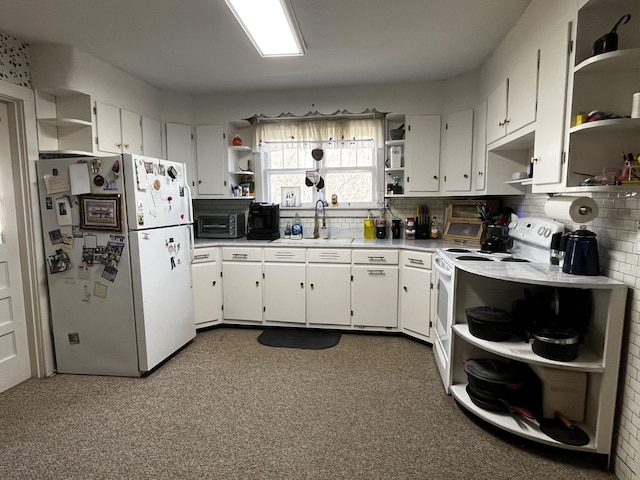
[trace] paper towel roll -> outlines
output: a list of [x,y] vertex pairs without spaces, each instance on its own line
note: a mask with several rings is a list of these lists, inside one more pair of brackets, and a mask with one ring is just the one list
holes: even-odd
[[563,221],[581,224],[591,221],[598,216],[599,210],[597,203],[593,199],[586,197],[554,196],[545,203],[545,214],[557,221]]

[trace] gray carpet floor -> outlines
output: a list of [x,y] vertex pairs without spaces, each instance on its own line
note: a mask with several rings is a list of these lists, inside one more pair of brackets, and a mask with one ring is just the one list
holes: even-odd
[[464,415],[453,399],[445,394],[436,372],[431,348],[403,337],[345,334],[337,346],[322,351],[266,347],[256,341],[261,329],[221,328],[203,332],[186,348],[144,379],[66,375],[30,380],[0,395],[0,479],[489,479],[615,479],[598,468],[594,459],[539,452],[491,434]]

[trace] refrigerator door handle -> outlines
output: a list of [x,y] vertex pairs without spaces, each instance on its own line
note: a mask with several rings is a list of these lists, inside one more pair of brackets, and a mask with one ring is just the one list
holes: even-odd
[[194,215],[193,214],[193,207],[191,191],[188,185],[185,183],[184,187],[186,192],[186,199],[188,203],[188,208],[189,216],[188,223],[193,224]]

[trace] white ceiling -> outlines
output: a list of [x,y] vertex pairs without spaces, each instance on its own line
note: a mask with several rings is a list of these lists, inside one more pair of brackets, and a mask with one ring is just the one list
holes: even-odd
[[191,93],[299,88],[413,82],[447,79],[479,68],[524,11],[531,0],[290,0],[307,46],[305,57],[261,58],[223,0],[0,0],[0,32],[28,43],[59,43],[71,45],[162,89]]

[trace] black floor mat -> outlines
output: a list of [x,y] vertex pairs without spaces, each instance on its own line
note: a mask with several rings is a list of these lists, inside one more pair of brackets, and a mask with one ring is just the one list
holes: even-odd
[[284,328],[271,328],[263,331],[258,338],[258,342],[267,346],[288,348],[311,349],[324,349],[332,347],[339,343],[341,336],[341,332],[300,329]]

